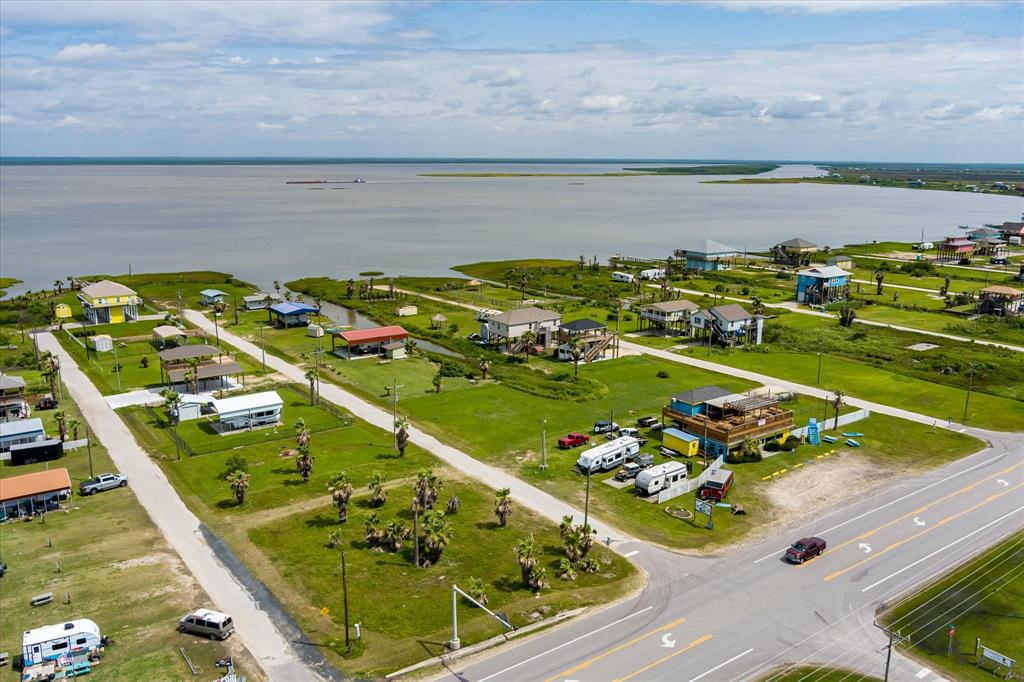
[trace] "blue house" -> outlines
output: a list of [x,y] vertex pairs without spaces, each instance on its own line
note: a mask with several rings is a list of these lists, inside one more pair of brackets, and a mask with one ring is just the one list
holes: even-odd
[[214,289],[205,289],[199,292],[202,305],[207,306],[212,306],[217,304],[224,303],[228,294],[224,292]]
[[838,267],[829,265],[830,266],[819,266],[799,271],[797,279],[797,290],[796,297],[798,302],[819,305],[826,305],[847,298],[851,273]]
[[688,242],[674,252],[675,258],[684,259],[688,270],[712,271],[729,269],[738,255],[737,250],[714,240],[705,239]]
[[671,398],[671,409],[688,416],[694,416],[702,413],[705,403],[709,400],[724,397],[733,393],[716,385],[710,385],[675,394]]
[[303,303],[283,302],[268,307],[268,317],[271,322],[275,322],[274,318],[276,315],[276,325],[281,327],[302,326],[308,325],[308,315],[312,314],[319,315],[319,310],[315,307]]

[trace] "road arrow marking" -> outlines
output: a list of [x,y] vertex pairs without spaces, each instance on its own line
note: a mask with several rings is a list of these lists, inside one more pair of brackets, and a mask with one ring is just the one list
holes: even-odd
[[671,633],[665,633],[662,637],[662,648],[674,648],[676,645],[676,640],[672,637]]
[[1004,486],[1004,487],[1009,485],[1009,481],[1002,479],[997,479],[996,481],[999,485]]
[[914,524],[918,526],[926,526],[926,522],[921,520],[919,517],[914,517],[913,520]]
[[866,543],[858,543],[858,548],[862,549],[866,554],[871,552],[872,550],[870,545]]

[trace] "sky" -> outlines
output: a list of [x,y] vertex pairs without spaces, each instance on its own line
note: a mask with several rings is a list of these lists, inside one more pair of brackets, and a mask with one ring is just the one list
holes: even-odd
[[1024,157],[1024,2],[877,0],[746,0],[595,2],[383,2],[97,1],[4,0],[0,9],[0,154],[7,156],[227,156],[681,158],[955,162],[1021,162]]

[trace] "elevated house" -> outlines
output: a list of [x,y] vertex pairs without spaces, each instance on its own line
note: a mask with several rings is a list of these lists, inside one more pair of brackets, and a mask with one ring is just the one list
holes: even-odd
[[758,345],[762,342],[764,316],[749,312],[737,304],[728,304],[710,308],[706,310],[702,309],[691,316],[691,324],[694,329],[699,331],[702,337],[724,347],[749,344]]
[[1024,291],[1001,285],[993,285],[980,290],[978,300],[978,313],[1002,316],[1015,316],[1024,314]]
[[135,291],[124,285],[108,280],[104,280],[84,286],[78,293],[78,298],[82,305],[85,324],[111,324],[137,320],[139,315],[138,310],[141,300]]
[[1001,230],[1001,236],[1009,242],[1012,238],[1024,239],[1024,222],[1003,222]]
[[37,418],[29,418],[6,422],[0,422],[0,452],[7,452],[12,446],[21,444],[32,443],[45,440],[46,436],[41,419]]
[[0,422],[13,422],[28,418],[31,412],[29,403],[26,398],[26,381],[21,377],[0,372]]
[[999,237],[987,236],[975,239],[976,249],[975,253],[979,256],[988,257],[1006,257],[1008,253],[1008,246],[1006,241]]
[[558,329],[561,323],[561,313],[530,306],[511,310],[489,316],[481,325],[480,335],[488,344],[496,346],[504,344],[507,350],[514,352],[522,350],[521,338],[528,332],[532,332],[534,336],[533,344],[542,348],[547,348],[553,345],[558,337]]
[[242,375],[243,371],[238,362],[229,354],[214,346],[203,344],[194,344],[169,348],[159,352],[161,372],[161,382],[165,381],[172,386],[176,384],[194,384],[198,390],[226,387],[228,378],[233,375]]
[[772,262],[782,264],[794,266],[801,265],[809,265],[812,256],[817,253],[818,249],[817,245],[801,238],[794,238],[782,242],[772,247],[769,251]]
[[680,299],[655,303],[642,306],[637,317],[638,331],[649,329],[661,330],[667,333],[685,336],[691,336],[693,331],[690,324],[691,316],[700,309],[698,305],[690,301]]
[[61,502],[71,498],[72,488],[69,474],[66,468],[57,468],[0,479],[0,520],[4,520],[37,514],[43,512],[57,510]]
[[936,259],[939,262],[957,262],[963,259],[970,259],[974,254],[976,249],[976,245],[974,241],[964,236],[952,236],[946,238],[938,247],[938,255]]
[[1002,236],[1002,230],[999,228],[985,226],[983,227],[972,229],[966,233],[967,238],[973,241],[978,241],[982,239]]
[[848,298],[851,273],[835,266],[816,266],[798,272],[797,281],[796,298],[798,302],[814,305],[826,305]]
[[208,307],[224,303],[228,296],[228,294],[219,290],[213,289],[205,289],[199,292],[201,304]]
[[282,298],[278,294],[274,293],[257,292],[257,293],[243,297],[243,305],[246,310],[261,310],[266,309],[272,305],[281,302]]
[[371,328],[332,332],[332,353],[338,354],[337,340],[341,340],[345,345],[345,353],[340,356],[352,359],[356,354],[380,356],[387,353],[386,346],[395,342],[404,342],[409,337],[409,333],[403,328],[399,326],[384,326]]
[[708,239],[689,241],[674,251],[674,255],[685,262],[685,267],[690,270],[710,271],[725,270],[733,267],[739,254],[736,249],[716,241]]
[[304,303],[288,302],[281,302],[270,306],[268,309],[268,321],[279,327],[287,328],[295,326],[307,326],[309,323],[309,315],[319,315],[319,309],[313,306]]
[[614,350],[617,335],[604,324],[590,319],[582,319],[562,324],[558,327],[558,347],[556,353],[556,357],[561,360],[573,360],[572,354],[573,344],[578,343],[582,354],[580,358],[582,362],[591,362],[597,360],[604,359],[609,349]]
[[748,395],[731,393],[717,386],[707,386],[674,395],[670,404],[664,407],[662,411],[664,425],[673,424],[677,428],[700,439],[701,450],[709,457],[725,456],[742,446],[745,440],[751,439],[761,444],[774,439],[785,439],[793,428],[793,411],[779,407],[779,398],[765,395]]

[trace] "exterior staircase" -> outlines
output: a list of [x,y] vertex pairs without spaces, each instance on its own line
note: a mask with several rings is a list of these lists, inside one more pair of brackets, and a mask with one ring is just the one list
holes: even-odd
[[819,445],[821,441],[820,440],[819,426],[815,417],[810,417],[806,432],[806,436],[808,444],[813,445]]

